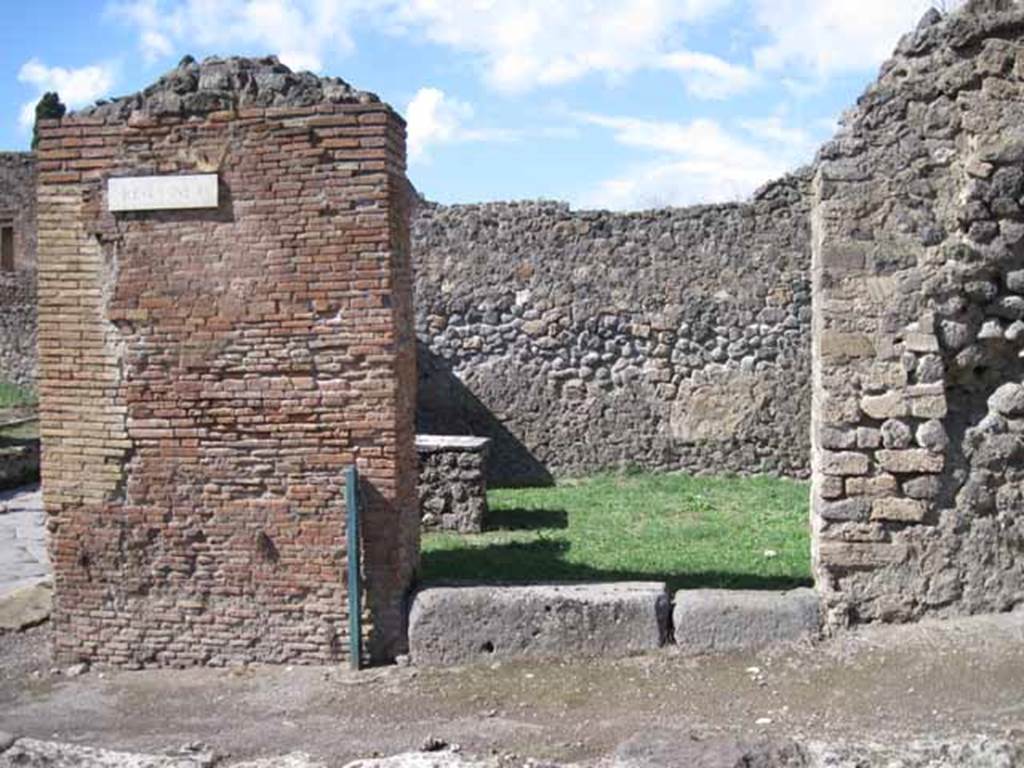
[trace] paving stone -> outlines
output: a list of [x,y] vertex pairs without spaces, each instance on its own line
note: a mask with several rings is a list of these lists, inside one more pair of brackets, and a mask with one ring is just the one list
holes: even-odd
[[805,588],[784,592],[741,590],[683,590],[676,593],[673,620],[676,644],[689,651],[702,652],[756,649],[777,643],[814,639],[820,629],[820,598],[814,590]]
[[0,517],[0,596],[8,595],[17,590],[32,586],[49,577],[51,570],[46,545],[45,514],[43,510],[41,492],[37,485],[0,492],[0,503],[8,512]]
[[423,589],[415,596],[410,617],[409,639],[411,656],[416,663],[438,665],[521,657],[625,656],[658,648],[667,638],[669,599],[664,583],[624,582],[604,584],[507,586],[448,586]]
[[40,624],[49,618],[52,608],[52,586],[48,583],[37,583],[0,595],[0,632],[19,631]]
[[796,742],[784,740],[773,741],[765,740],[750,743],[727,738],[716,738],[697,740],[688,735],[670,736],[660,734],[642,733],[619,745],[614,754],[610,768],[666,768],[672,767],[701,768],[737,768],[744,766],[763,768],[810,768],[810,758],[804,747]]
[[[359,760],[346,764],[343,768],[499,768],[504,763],[497,757],[482,758],[464,755],[456,751],[442,750],[430,752],[410,752],[389,757]],[[278,768],[279,764],[275,762],[266,768]],[[544,764],[548,768],[559,768],[555,765]],[[231,768],[248,768],[248,766],[234,766]],[[305,766],[297,766],[297,768],[305,768]]]
[[213,756],[205,753],[182,755],[156,755],[115,751],[60,742],[22,738],[0,754],[0,768],[92,768],[212,768],[215,762]]
[[327,768],[327,764],[302,752],[296,752],[287,754],[237,763],[232,763],[231,768]]

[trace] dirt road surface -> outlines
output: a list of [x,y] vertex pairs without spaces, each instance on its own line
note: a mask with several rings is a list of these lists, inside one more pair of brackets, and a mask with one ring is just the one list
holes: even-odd
[[593,761],[639,733],[662,737],[873,741],[879,743],[972,735],[1024,739],[1024,612],[906,626],[868,628],[814,647],[778,649],[768,653],[689,658],[671,650],[619,661],[570,660],[442,669],[393,666],[354,673],[340,668],[250,666],[227,669],[158,670],[134,672],[94,669],[73,678],[51,665],[47,627],[0,637],[0,729],[22,736],[133,751],[159,751],[199,741],[236,760],[303,751],[332,763],[417,749],[431,738],[459,745],[468,753],[515,755],[565,763]]

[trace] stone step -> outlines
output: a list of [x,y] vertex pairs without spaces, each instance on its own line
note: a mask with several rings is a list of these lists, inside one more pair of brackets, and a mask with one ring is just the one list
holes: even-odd
[[703,589],[678,591],[675,595],[673,615],[675,643],[683,649],[697,653],[742,650],[754,650],[778,643],[805,641],[819,637],[821,621],[821,599],[814,589],[802,588],[789,591],[719,590]]
[[443,586],[424,588],[415,595],[410,615],[409,636],[411,658],[416,664],[447,665],[499,659],[558,657],[622,657],[656,649],[667,641],[670,603],[665,584],[654,582],[623,582],[600,584],[562,584],[515,586]]

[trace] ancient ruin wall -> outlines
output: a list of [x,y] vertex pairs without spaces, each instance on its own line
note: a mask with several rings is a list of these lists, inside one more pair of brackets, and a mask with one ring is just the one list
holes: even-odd
[[37,365],[36,344],[36,221],[35,166],[31,153],[0,153],[0,226],[12,226],[14,251],[13,270],[8,270],[0,263],[0,381],[31,387],[35,385]]
[[[705,472],[736,471],[806,475],[809,461],[808,233],[804,179],[794,178],[769,188],[752,204],[626,214],[572,212],[557,202],[444,207],[421,203],[414,226],[421,367],[419,418],[421,431],[485,434],[495,439],[492,480],[515,483],[631,465]],[[11,309],[0,322],[11,328],[2,347],[18,382],[34,384],[34,272],[20,272],[10,282]],[[29,200],[33,176],[11,181],[5,189]]]
[[814,332],[814,561],[832,626],[858,621],[911,619],[922,615],[1005,610],[1024,601],[1024,210],[1024,10],[1002,1],[974,6],[946,20],[933,12],[902,43],[875,86],[867,91],[837,139],[823,149],[815,187],[814,236],[815,327]]
[[421,431],[491,436],[491,482],[513,484],[625,467],[716,473],[771,473],[805,476],[810,463],[810,282],[809,173],[769,185],[749,203],[625,214],[571,210],[559,203],[502,203],[445,207],[422,203],[414,219],[417,329],[421,344],[419,416]]
[[[344,468],[354,462],[362,474],[364,575],[375,656],[391,656],[404,648],[403,599],[417,561],[418,534],[413,437],[415,371],[402,121],[384,104],[337,81],[292,74],[275,60],[183,61],[183,65],[139,95],[43,124],[39,154],[40,376],[44,493],[55,574],[54,634],[58,656],[126,665],[183,665],[244,660],[322,662],[341,659],[348,653]],[[217,173],[220,203],[216,209],[110,213],[105,185],[109,177]]]

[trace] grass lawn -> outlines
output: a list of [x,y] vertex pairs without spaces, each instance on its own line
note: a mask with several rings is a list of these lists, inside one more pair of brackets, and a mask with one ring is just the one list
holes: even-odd
[[490,513],[487,532],[478,535],[426,534],[423,538],[422,577],[424,581],[462,580],[515,583],[560,580],[594,581],[651,579],[667,581],[671,589],[700,587],[781,589],[810,584],[809,488],[806,483],[770,478],[700,478],[677,474],[602,475],[578,481],[565,481],[551,488],[493,490],[488,494]]
[[0,409],[34,405],[37,400],[35,393],[29,390],[5,381],[0,381]]

